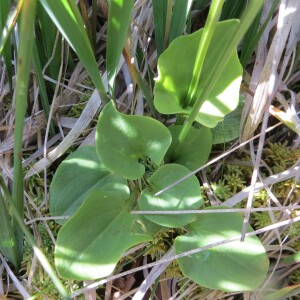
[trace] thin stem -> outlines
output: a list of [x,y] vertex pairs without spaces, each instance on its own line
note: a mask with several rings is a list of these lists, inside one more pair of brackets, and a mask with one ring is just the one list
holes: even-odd
[[25,236],[29,245],[33,248],[34,252],[42,266],[49,276],[56,287],[58,291],[64,299],[70,299],[69,295],[66,289],[56,274],[55,270],[54,270],[43,252],[36,243],[34,238],[23,222],[23,219],[19,213],[11,195],[8,190],[8,189],[1,175],[0,177],[0,184],[3,191],[8,200],[13,215],[20,229]]

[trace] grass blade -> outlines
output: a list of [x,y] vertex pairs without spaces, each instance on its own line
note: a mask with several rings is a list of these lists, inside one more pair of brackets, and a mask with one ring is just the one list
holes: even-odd
[[157,0],[152,0],[153,10],[154,24],[155,36],[155,40],[157,51],[157,55],[159,58],[160,54],[164,51],[164,43],[165,31],[166,21],[167,5],[167,1]]
[[247,4],[248,0],[240,0],[238,1],[226,1],[223,7],[221,16],[220,17],[220,21],[221,21],[234,18],[240,18],[241,15],[245,8]]
[[184,29],[193,1],[191,0],[183,0],[185,1],[180,0],[176,0],[173,8],[173,12],[170,31],[169,36],[169,44],[176,38],[181,35]]
[[106,56],[107,62],[106,62],[108,77],[109,92],[113,99],[114,83],[115,79],[119,62],[126,38],[128,33],[128,29],[130,22],[130,18],[134,2],[133,0],[110,0],[109,5],[108,26],[108,30],[107,47]]
[[[13,200],[14,198],[16,208],[20,216],[22,217],[24,213],[24,207],[23,200],[24,194],[23,187],[22,152],[22,143],[24,123],[27,105],[27,99],[31,56],[34,34],[34,24],[35,16],[36,0],[27,0],[23,5],[21,14],[20,37],[20,44],[18,54],[17,65],[16,86],[14,95],[16,100],[15,119],[14,144],[14,156],[13,179]],[[23,235],[14,219],[13,227],[16,234],[17,250],[17,260],[20,264],[23,254]]]
[[49,15],[52,20],[63,35],[74,50],[85,67],[96,87],[101,97],[102,101],[108,102],[108,97],[107,97],[105,88],[101,77],[98,68],[90,42],[86,32],[84,26],[81,16],[75,1],[61,0],[62,1],[44,0],[40,0],[40,2]]

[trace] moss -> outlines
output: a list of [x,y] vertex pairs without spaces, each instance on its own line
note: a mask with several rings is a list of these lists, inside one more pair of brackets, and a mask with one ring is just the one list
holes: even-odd
[[183,276],[182,272],[181,271],[177,261],[175,260],[170,263],[170,264],[166,269],[165,271],[166,277],[175,278],[182,278]]
[[211,186],[213,191],[216,196],[217,197],[222,201],[224,201],[233,195],[232,191],[230,186],[226,184],[224,180],[220,180],[216,183],[212,183]]
[[277,183],[274,187],[274,191],[277,198],[281,199],[284,202],[287,198],[291,204],[300,198],[300,182],[296,182],[292,179],[290,179],[285,181]]
[[259,229],[270,225],[272,224],[272,222],[268,213],[269,212],[257,212],[252,214],[252,218],[251,218],[254,224],[255,228]]
[[224,201],[243,189],[245,188],[246,184],[246,180],[249,175],[248,175],[251,168],[247,166],[230,164],[225,164],[223,171],[223,178],[216,182],[211,183],[211,186],[216,196],[222,201]]
[[170,248],[175,234],[177,237],[179,229],[169,229],[165,231],[161,231],[154,235],[152,240],[146,250],[145,255],[150,255],[151,259],[154,260],[157,258],[161,257],[161,255],[164,255]]
[[287,147],[287,141],[286,141],[282,143],[268,143],[267,147],[265,148],[263,152],[264,156],[263,157],[266,163],[267,163],[274,173],[278,173],[284,171],[292,166],[297,160],[300,154],[300,149],[292,149],[289,147]]
[[244,188],[245,188],[245,183],[247,183],[243,179],[239,174],[235,174],[234,173],[230,174],[226,174],[224,175],[224,179],[230,187],[231,190],[233,194],[237,194],[236,193]]

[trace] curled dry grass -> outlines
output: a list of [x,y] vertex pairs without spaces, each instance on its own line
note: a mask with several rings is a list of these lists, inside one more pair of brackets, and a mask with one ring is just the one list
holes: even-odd
[[[133,249],[124,255],[123,263],[130,261],[130,257],[136,257],[135,263],[131,265],[131,269],[93,283],[89,282],[80,283],[66,282],[74,298],[96,299],[99,292],[106,299],[142,299],[143,296],[150,297],[149,288],[153,286],[153,297],[157,299],[248,299],[252,296],[258,298],[272,284],[277,285],[297,268],[299,264],[285,265],[279,260],[288,252],[298,251],[288,240],[289,233],[287,229],[299,219],[296,209],[285,208],[290,204],[290,198],[296,187],[291,185],[284,200],[278,199],[272,192],[272,185],[289,179],[299,183],[299,160],[295,160],[292,166],[276,174],[269,172],[266,178],[262,178],[261,167],[268,169],[268,164],[264,159],[263,152],[267,145],[266,141],[279,142],[288,141],[287,147],[294,149],[298,148],[300,140],[289,128],[299,134],[300,121],[297,115],[299,104],[299,35],[300,21],[297,15],[300,5],[297,1],[282,1],[265,30],[259,42],[255,54],[245,69],[243,92],[245,96],[245,106],[241,128],[241,139],[221,152],[211,158],[207,164],[197,171],[206,189],[208,201],[213,205],[220,202],[211,187],[212,176],[207,175],[207,166],[212,165],[217,169],[227,160],[239,157],[241,152],[247,153],[253,171],[245,188],[226,200],[224,204],[232,207],[239,204],[246,217],[251,219],[254,191],[265,189],[268,195],[265,205],[273,224],[260,235],[272,261],[271,271],[261,290],[243,294],[230,294],[212,290],[200,289],[196,284],[181,277],[170,277],[171,264],[174,254],[171,247],[156,263],[149,263],[147,257],[141,257],[147,246],[143,244]],[[44,75],[45,81],[53,84],[54,91],[51,95],[51,120],[59,130],[52,136],[48,131],[50,120],[41,109],[38,99],[39,91],[35,71],[31,70],[28,113],[25,122],[23,140],[25,187],[26,222],[30,227],[37,241],[47,252],[51,261],[57,227],[48,215],[48,184],[60,161],[72,149],[94,143],[95,122],[102,104],[100,99],[80,61],[74,61],[74,69],[70,75],[65,68],[68,64],[66,53],[70,51],[69,46],[64,42],[61,54],[61,75],[57,80]],[[130,55],[132,61],[140,61],[140,75],[151,84],[152,71],[156,75],[157,54],[153,38],[154,28],[151,1],[138,0],[135,4],[131,25],[130,39],[127,43],[126,50]],[[29,253],[25,258],[21,274],[14,274],[9,265],[2,259],[1,268],[0,294],[9,295],[8,298],[25,299],[45,288],[49,285],[49,281],[35,258]],[[11,96],[5,66],[1,61],[0,70],[1,75],[0,82],[0,167],[5,181],[10,184],[13,177],[13,146],[15,103]],[[116,94],[119,106],[125,113],[142,115],[150,113],[141,89],[131,77],[127,62],[122,59],[119,65]],[[107,26],[104,16],[101,16],[102,25],[96,36],[96,56],[106,86],[107,82],[104,64],[104,56]],[[262,22],[267,18],[272,1],[266,1],[261,18]],[[51,285],[45,296],[41,295],[39,299],[56,299],[57,295],[52,293]],[[105,1],[98,1],[103,13],[107,10]],[[285,121],[286,125],[276,126],[275,118]],[[201,12],[194,10],[191,15],[196,15]],[[279,210],[280,214],[273,213],[275,208]],[[297,205],[299,197],[292,204]],[[294,236],[294,243],[300,236]],[[241,201],[248,199],[247,204]]]

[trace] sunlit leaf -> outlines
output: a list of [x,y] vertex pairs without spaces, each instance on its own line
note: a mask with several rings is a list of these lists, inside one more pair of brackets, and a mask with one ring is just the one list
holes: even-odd
[[[102,187],[109,183],[114,182],[126,183],[125,179],[113,174],[105,168],[98,158],[95,147],[90,146],[86,146],[80,148],[63,161],[57,169],[50,186],[49,197],[50,211],[52,216],[72,216],[77,210],[89,192],[94,189]],[[59,223],[66,223],[60,220]]]
[[[195,59],[202,32],[202,29],[195,33],[177,38],[160,57],[158,63],[158,70],[159,74],[155,85],[154,94],[154,103],[158,111],[164,114],[171,114],[180,113],[188,115],[192,109],[193,103],[187,106],[184,104],[192,78]],[[222,120],[224,116],[237,107],[239,99],[239,90],[243,71],[239,62],[236,50],[234,50],[230,59],[213,88],[204,102],[197,116],[196,120],[203,125],[211,128],[216,126],[218,122]],[[198,91],[204,88],[206,83],[205,78],[209,77],[215,63],[219,57],[223,50],[223,45],[234,32],[239,25],[239,20],[231,20],[218,23],[209,46],[202,71],[203,76],[198,87]]]
[[111,190],[104,191],[98,190],[94,190],[89,194],[80,208],[74,215],[60,230],[58,236],[55,251],[55,261],[58,272],[63,278],[82,280],[88,280],[100,278],[111,274],[122,254],[131,247],[142,242],[151,240],[151,236],[144,234],[137,234],[134,228],[138,226],[137,219],[134,215],[130,214],[125,202],[129,196],[129,190],[127,186],[115,184],[111,186]]
[[[259,287],[263,282],[266,276],[268,270],[269,262],[264,247],[257,236],[246,237],[244,243],[239,240],[208,249],[179,259],[179,265],[184,275],[202,286],[211,289],[227,291],[245,291],[252,290]],[[196,221],[188,226],[189,233],[184,236],[180,236],[175,239],[175,252],[178,254],[231,238],[240,236],[243,223],[243,217],[238,213],[216,213],[199,215]],[[252,228],[248,225],[248,232],[253,232]],[[211,209],[216,209],[221,207],[216,207]]]
[[[180,165],[174,164],[168,164],[160,167],[149,179],[149,187],[142,192],[138,202],[140,210],[164,211],[173,210],[187,210],[198,209],[203,203],[203,199],[202,201],[200,186],[196,176],[192,176],[159,195],[154,195],[158,192],[190,173],[188,169]],[[157,224],[168,227],[180,227],[192,222],[196,219],[196,216],[191,214],[179,215],[146,215],[144,216],[151,221]]]
[[167,150],[171,142],[171,136],[167,128],[162,124],[156,120],[145,116],[132,116],[119,113],[114,107],[112,103],[108,103],[101,113],[97,124],[96,139],[96,144],[97,152],[102,162],[109,170],[126,178],[132,179],[136,179],[142,176],[145,171],[145,165],[150,158],[152,164],[160,165]]

